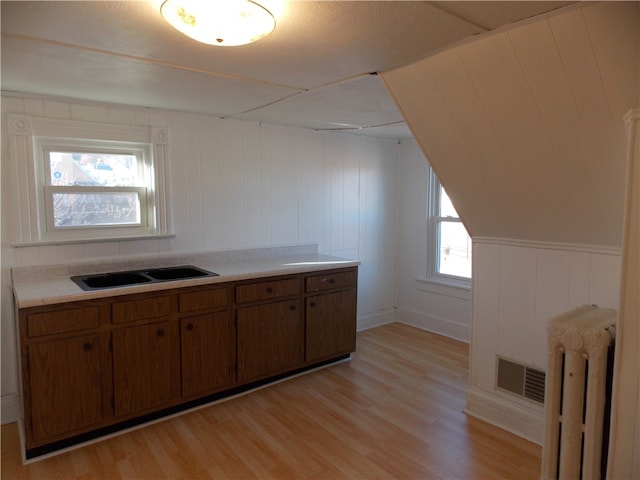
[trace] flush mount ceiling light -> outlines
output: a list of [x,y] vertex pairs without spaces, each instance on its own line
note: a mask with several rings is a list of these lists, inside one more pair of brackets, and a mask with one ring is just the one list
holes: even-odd
[[208,44],[220,46],[233,46],[246,44],[256,41],[272,32],[275,27],[275,19],[271,12],[259,4],[250,0],[165,0],[160,9],[162,15],[167,22],[179,31],[195,40]]

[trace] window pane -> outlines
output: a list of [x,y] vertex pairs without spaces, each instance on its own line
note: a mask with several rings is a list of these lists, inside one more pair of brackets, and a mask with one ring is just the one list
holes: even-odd
[[439,221],[440,245],[437,273],[457,276],[462,277],[471,278],[471,241],[462,223],[458,222],[453,222]]
[[50,185],[59,186],[142,186],[139,180],[137,160],[136,155],[124,154],[80,153],[61,152],[49,152]]
[[54,227],[63,227],[98,226],[123,225],[139,225],[141,216],[140,203],[137,192],[124,192],[104,193],[53,193],[53,205]]
[[445,217],[448,216],[458,218],[458,215],[448,195],[442,186],[440,186],[440,209],[439,216]]

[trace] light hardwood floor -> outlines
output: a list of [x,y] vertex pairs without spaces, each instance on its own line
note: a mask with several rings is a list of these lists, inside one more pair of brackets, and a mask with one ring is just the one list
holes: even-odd
[[2,426],[2,479],[193,479],[197,478],[366,479],[537,479],[540,473],[540,447],[462,413],[467,377],[468,348],[465,344],[400,324],[392,324],[358,333],[356,353],[350,361],[282,382],[237,398],[191,412],[25,466],[21,465],[16,424]]

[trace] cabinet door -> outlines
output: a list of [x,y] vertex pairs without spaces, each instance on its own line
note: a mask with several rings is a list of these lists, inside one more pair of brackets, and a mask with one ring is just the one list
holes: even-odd
[[185,318],[181,319],[182,391],[183,398],[201,394],[211,393],[231,386],[233,382],[235,354],[235,333],[229,311],[220,312]]
[[121,416],[145,410],[155,406],[160,407],[174,399],[177,395],[178,365],[177,350],[177,333],[173,332],[171,322],[165,321],[152,324],[114,330],[112,334],[114,393],[115,416]]
[[238,379],[240,383],[264,378],[302,366],[304,354],[304,326],[298,300],[287,301],[242,308],[237,310],[238,366]]
[[100,422],[102,418],[102,374],[99,334],[91,334],[72,338],[33,344],[28,347],[28,352],[31,422],[33,441],[82,428]]
[[305,361],[310,362],[326,359],[342,354],[346,354],[355,351],[356,337],[356,310],[357,296],[355,288],[350,290],[308,297],[306,301],[306,352]]

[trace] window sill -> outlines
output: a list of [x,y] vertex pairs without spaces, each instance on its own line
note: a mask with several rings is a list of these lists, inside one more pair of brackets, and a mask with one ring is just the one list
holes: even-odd
[[10,243],[11,247],[17,248],[61,245],[78,244],[96,243],[115,242],[141,240],[155,240],[175,238],[176,234],[161,234],[155,235],[152,234],[148,235],[113,237],[78,239],[60,240],[48,240],[25,242]]
[[416,279],[418,290],[419,290],[435,294],[447,296],[467,301],[471,301],[472,296],[471,289],[471,285],[464,285],[443,279],[439,279],[423,277],[417,277]]

